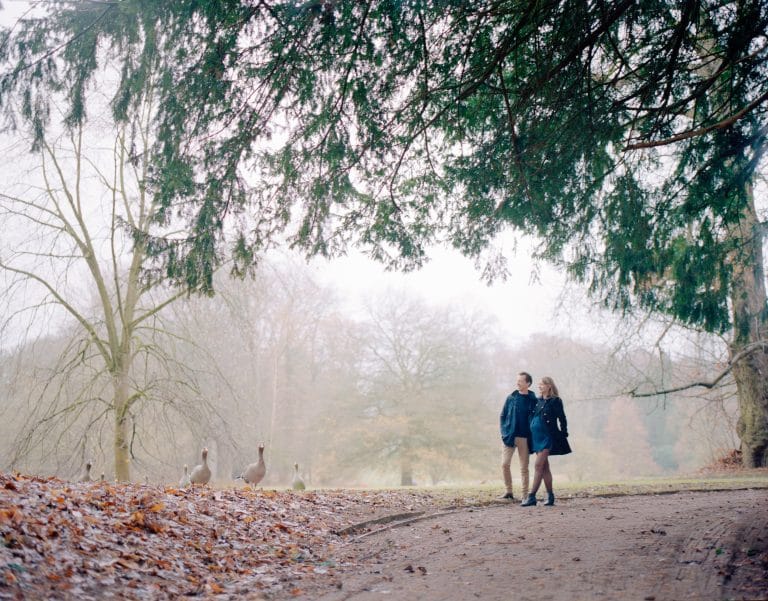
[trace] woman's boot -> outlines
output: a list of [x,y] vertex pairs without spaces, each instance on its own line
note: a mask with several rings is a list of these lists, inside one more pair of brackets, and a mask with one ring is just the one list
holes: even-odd
[[552,506],[555,504],[555,500],[554,493],[550,492],[547,496],[547,501],[543,504],[546,506]]
[[530,506],[534,506],[538,503],[534,494],[529,494],[527,498],[521,503],[521,506],[525,507]]

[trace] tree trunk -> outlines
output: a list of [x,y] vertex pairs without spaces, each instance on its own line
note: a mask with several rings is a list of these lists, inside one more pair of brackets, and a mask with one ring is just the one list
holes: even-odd
[[407,450],[403,450],[401,453],[401,486],[414,486],[413,477],[413,473],[412,464]]
[[752,468],[768,466],[768,380],[768,358],[764,351],[757,351],[742,361],[734,369],[738,393],[740,413],[737,425],[737,433],[741,442],[742,460],[744,467]]
[[114,377],[114,395],[115,423],[114,446],[115,476],[116,480],[121,482],[130,481],[130,463],[128,417],[129,404],[127,374],[116,374]]
[[277,346],[274,350],[272,366],[271,409],[267,447],[274,448],[274,442],[277,418],[279,387],[279,380],[280,358],[281,352]]
[[[734,333],[731,351],[736,354],[752,343],[765,340],[768,335],[768,325],[762,251],[763,236],[755,212],[751,186],[748,190],[749,203],[740,222],[737,236],[742,240],[733,263],[734,270],[732,292]],[[734,366],[733,372],[737,387],[740,412],[737,428],[737,433],[741,442],[742,460],[745,467],[764,467],[768,465],[768,352],[763,348],[750,354]]]

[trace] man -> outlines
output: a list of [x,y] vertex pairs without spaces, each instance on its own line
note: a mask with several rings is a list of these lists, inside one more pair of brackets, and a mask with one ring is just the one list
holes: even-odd
[[503,445],[502,464],[502,470],[506,491],[502,498],[514,500],[510,465],[515,449],[517,449],[520,464],[522,487],[522,499],[526,500],[529,490],[529,454],[531,434],[530,425],[530,419],[537,401],[535,394],[528,389],[532,383],[532,376],[526,372],[519,372],[517,380],[517,389],[506,398],[500,418],[500,428]]

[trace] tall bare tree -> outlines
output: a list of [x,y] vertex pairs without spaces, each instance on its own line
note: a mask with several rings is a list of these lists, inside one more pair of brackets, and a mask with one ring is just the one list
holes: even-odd
[[76,335],[59,362],[59,372],[90,371],[72,388],[59,387],[51,394],[50,386],[41,398],[55,399],[55,403],[34,407],[28,427],[21,433],[15,461],[29,449],[36,433],[45,433],[50,425],[95,403],[100,407],[82,427],[90,428],[108,418],[112,423],[115,474],[118,480],[130,479],[131,447],[136,425],[133,412],[150,394],[151,380],[138,376],[137,359],[147,362],[164,356],[151,334],[158,314],[182,294],[153,287],[142,281],[142,270],[148,254],[144,237],[128,235],[128,231],[149,233],[153,227],[154,202],[147,188],[148,150],[153,142],[152,126],[155,109],[149,87],[130,120],[117,126],[112,122],[75,126],[59,136],[47,135],[39,139],[33,165],[25,176],[31,180],[0,191],[0,216],[5,233],[0,250],[0,267],[8,280],[3,299],[13,308],[3,330],[11,333],[24,315],[32,318],[28,334],[44,332],[47,325],[72,325]]

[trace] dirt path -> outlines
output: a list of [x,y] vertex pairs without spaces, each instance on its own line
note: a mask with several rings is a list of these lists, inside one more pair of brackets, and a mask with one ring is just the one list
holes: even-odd
[[360,535],[351,535],[339,551],[351,564],[341,570],[338,580],[322,588],[306,591],[301,600],[362,601],[377,599],[458,601],[476,598],[491,601],[610,599],[644,600],[715,599],[768,599],[768,489],[721,492],[692,492],[662,495],[562,500],[554,507],[523,508],[514,504],[459,510],[400,525],[392,525]]

